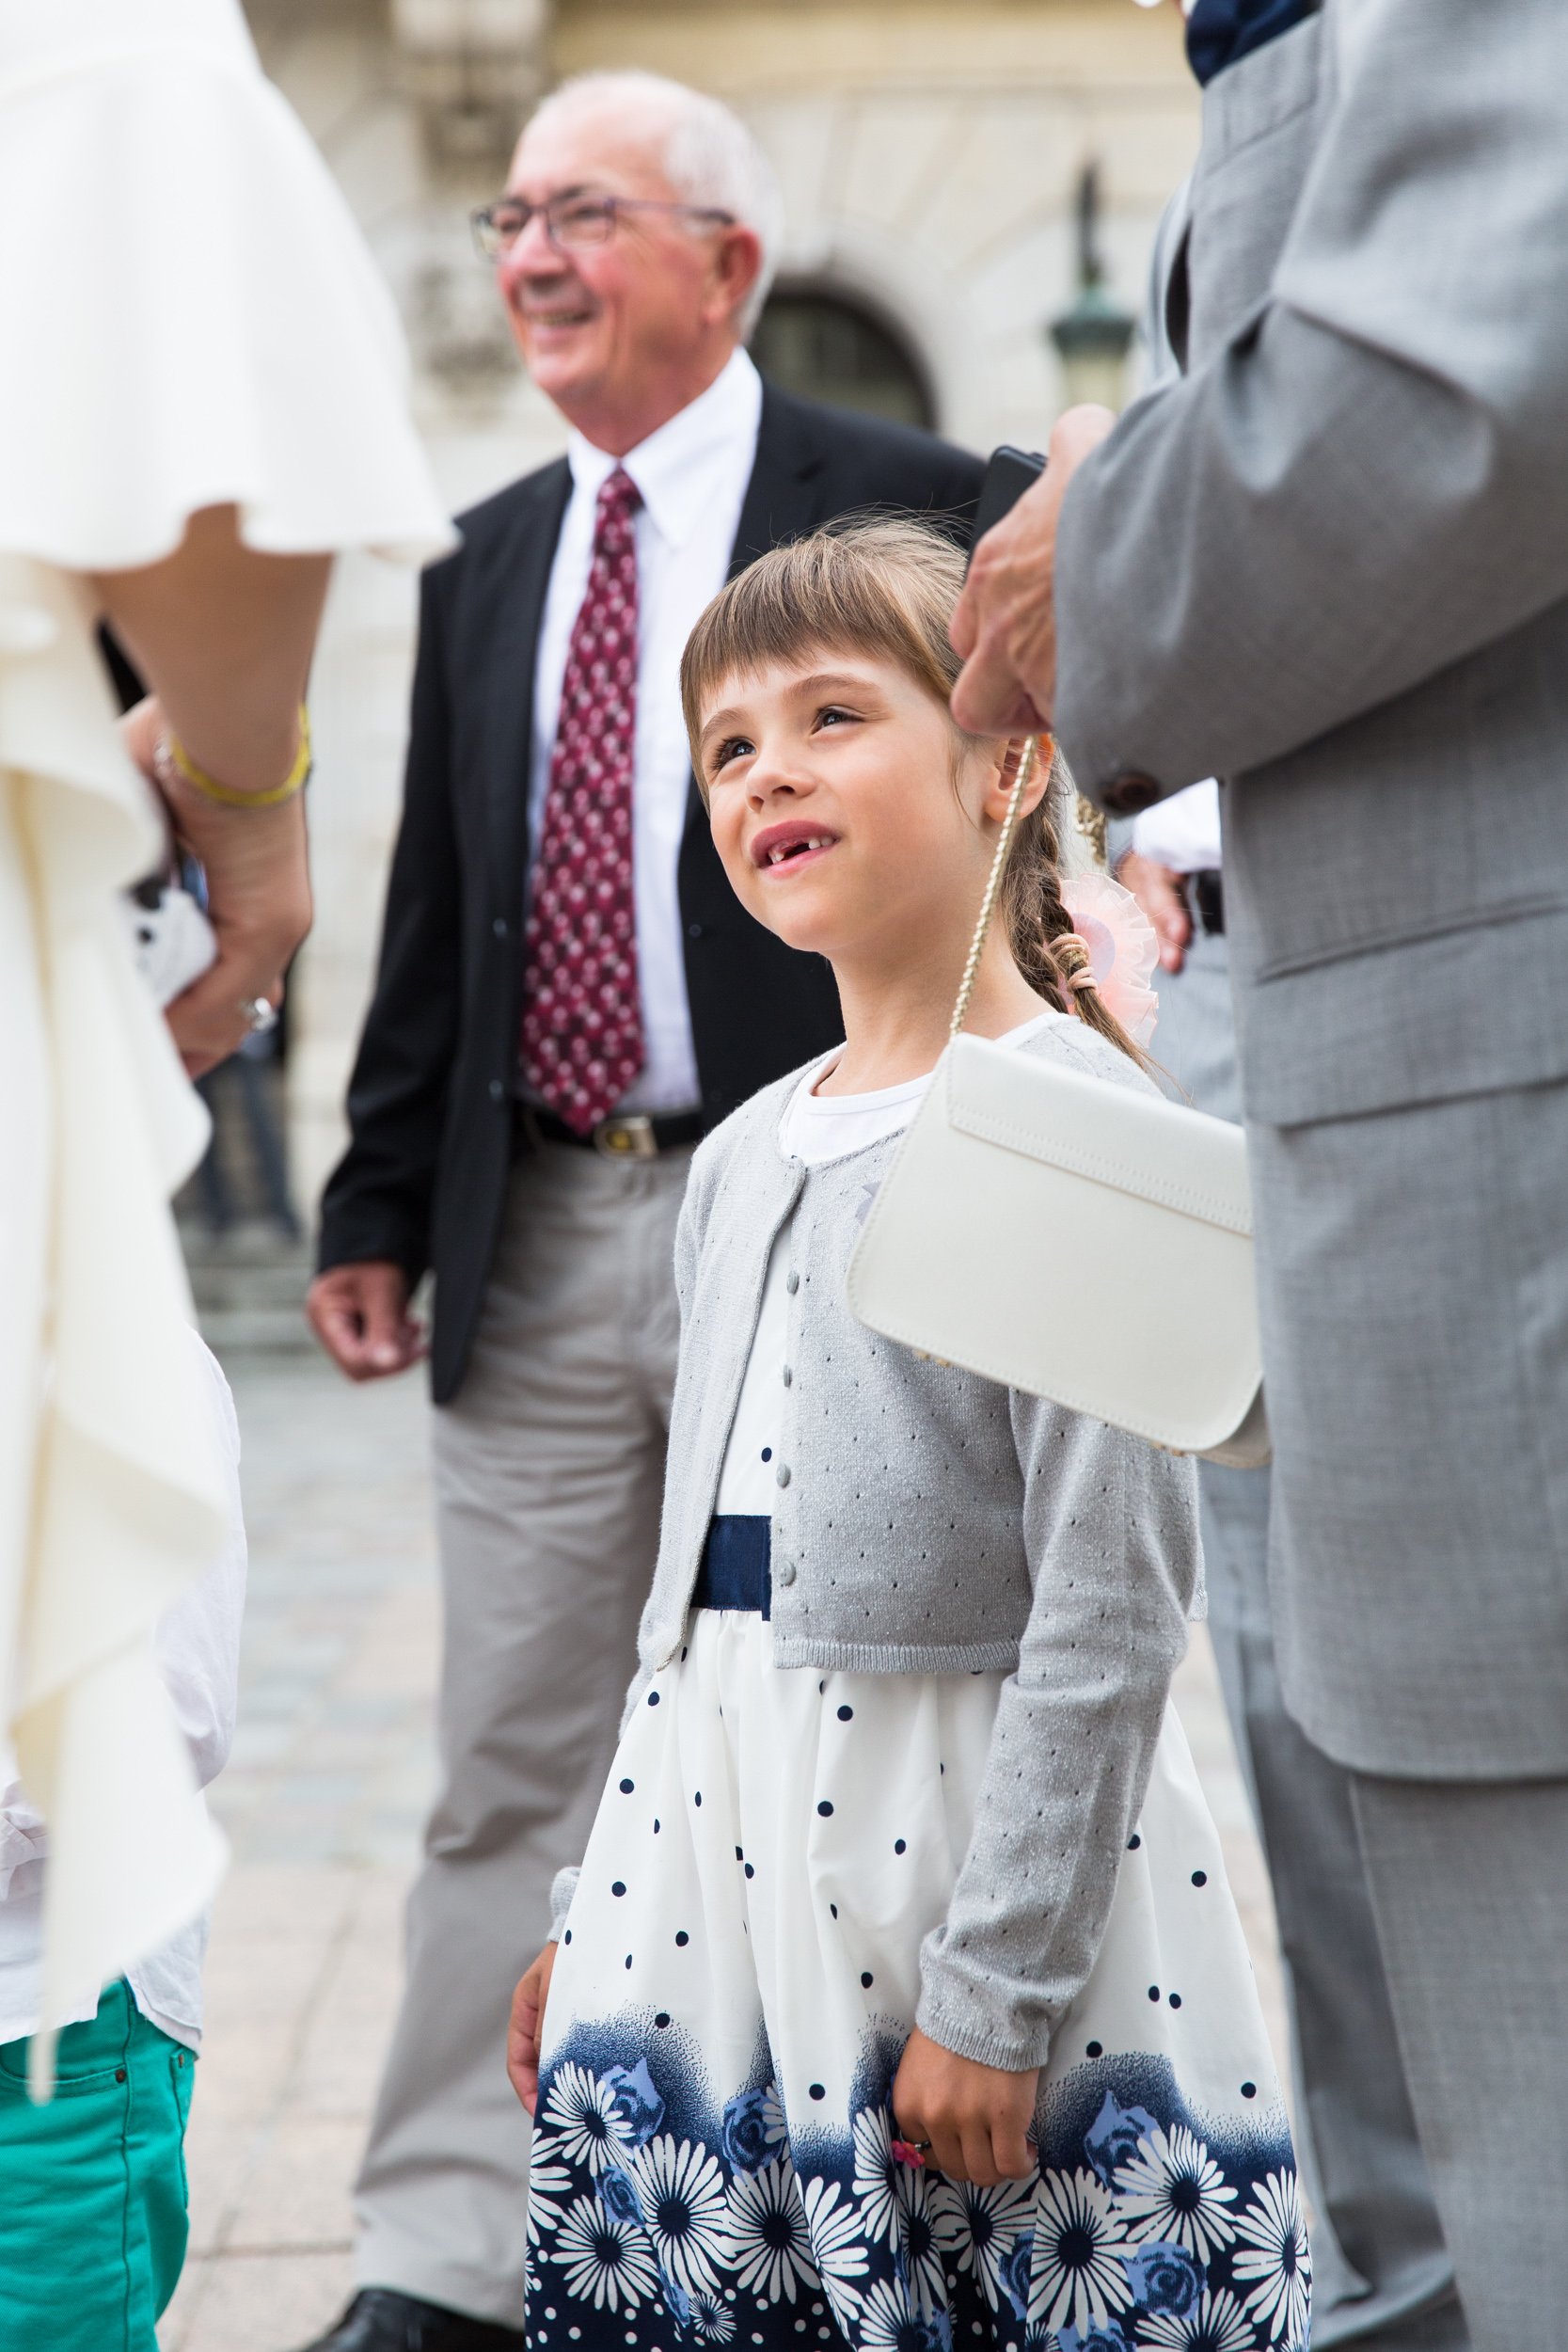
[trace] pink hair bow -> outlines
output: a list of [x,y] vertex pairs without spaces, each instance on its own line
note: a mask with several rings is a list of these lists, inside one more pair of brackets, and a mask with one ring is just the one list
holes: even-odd
[[1102,872],[1088,872],[1062,881],[1060,897],[1087,951],[1096,990],[1108,1009],[1137,1044],[1147,1048],[1155,1031],[1159,999],[1150,982],[1158,962],[1158,943],[1155,932],[1130,892]]

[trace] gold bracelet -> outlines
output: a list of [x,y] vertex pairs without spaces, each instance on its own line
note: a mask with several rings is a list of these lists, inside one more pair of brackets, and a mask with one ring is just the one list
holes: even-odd
[[196,763],[171,730],[159,748],[180,776],[206,798],[228,808],[259,809],[279,806],[296,795],[309,780],[313,766],[310,731],[307,709],[302,704],[299,714],[300,739],[295,758],[286,778],[278,787],[263,791],[245,792],[223,785]]

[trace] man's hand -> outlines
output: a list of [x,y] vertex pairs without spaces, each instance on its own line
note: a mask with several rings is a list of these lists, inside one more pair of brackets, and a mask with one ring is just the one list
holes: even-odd
[[1033,2174],[1037,2164],[1027,2137],[1037,2096],[1038,2069],[1017,2074],[998,2070],[955,2056],[914,2028],[910,2037],[892,2090],[893,2108],[899,2136],[912,2144],[929,2143],[928,2161],[949,2178],[992,2186],[1005,2178],[1021,2179]]
[[539,2065],[546,2001],[558,1947],[553,1941],[546,1946],[517,1984],[513,1999],[507,2040],[507,2072],[514,2090],[531,2118],[535,2112],[538,2093]]
[[1075,470],[1116,424],[1112,412],[1097,405],[1067,410],[1051,433],[1046,471],[975,548],[966,585],[953,616],[950,641],[966,664],[952,692],[952,711],[958,724],[974,734],[1006,736],[1042,731],[1049,726],[1055,690],[1054,551],[1061,505]]
[[1194,927],[1181,874],[1131,850],[1117,864],[1116,878],[1132,895],[1157,935],[1162,968],[1173,974],[1181,971]]
[[404,1371],[426,1354],[426,1335],[421,1326],[408,1313],[409,1284],[402,1267],[391,1262],[373,1261],[338,1265],[316,1277],[307,1295],[306,1311],[315,1334],[335,1362],[352,1380],[366,1381]]

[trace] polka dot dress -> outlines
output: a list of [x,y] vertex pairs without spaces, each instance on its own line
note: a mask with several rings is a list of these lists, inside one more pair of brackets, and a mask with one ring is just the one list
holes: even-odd
[[570,640],[548,787],[525,935],[524,1007],[520,1063],[527,1088],[584,1136],[613,1108],[643,1067],[645,1050],[640,996],[633,875],[633,801],[639,611],[634,521],[641,499],[628,474],[617,467],[599,490],[590,577]]
[[536,2352],[602,2345],[671,2352],[680,2344],[892,2352],[1300,2352],[1307,2340],[1310,2274],[1288,2128],[1220,1848],[1174,1709],[1167,1712],[1143,1816],[1124,1856],[1109,1924],[1087,1984],[1059,2026],[1036,2115],[1037,2173],[990,2189],[951,2182],[897,2158],[888,2093],[917,2001],[920,1940],[942,1920],[970,1835],[1004,1676],[864,1675],[775,1669],[769,1626],[753,1612],[699,1610],[681,1655],[646,1690],[623,1738],[590,1842],[551,1985],[531,2187],[528,2337]]

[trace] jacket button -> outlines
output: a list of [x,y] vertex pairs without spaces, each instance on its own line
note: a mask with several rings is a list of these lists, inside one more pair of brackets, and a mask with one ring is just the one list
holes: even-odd
[[488,1085],[489,1099],[495,1104],[499,1104],[504,1099],[505,1089],[502,1080],[493,1078]]
[[493,919],[492,928],[494,935],[497,939],[504,939],[507,935],[509,927],[505,917],[499,915]]
[[800,1276],[798,1271],[792,1270],[787,1274],[786,1284],[787,1295],[793,1295],[798,1293],[800,1286]]
[[1135,815],[1150,807],[1163,797],[1163,787],[1147,774],[1132,771],[1120,775],[1103,789],[1102,798],[1106,808],[1115,814],[1125,816]]
[[776,1483],[782,1488],[789,1486],[791,1477],[791,1471],[788,1464],[781,1463],[776,1471]]
[[792,1386],[793,1380],[792,1369],[786,1364],[783,1371],[783,1384],[786,1389]]
[[701,922],[693,921],[687,926],[688,937],[694,941],[701,939],[705,934],[705,927]]
[[792,1561],[785,1559],[780,1561],[773,1576],[774,1584],[785,1589],[793,1585],[797,1573],[796,1566]]

